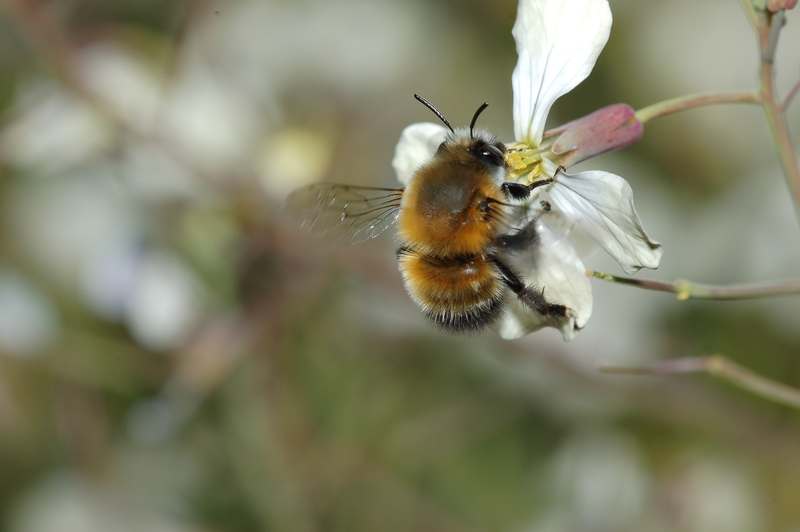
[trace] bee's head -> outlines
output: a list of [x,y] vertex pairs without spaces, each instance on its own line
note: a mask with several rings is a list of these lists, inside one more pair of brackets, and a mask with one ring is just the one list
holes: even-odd
[[491,169],[500,168],[505,168],[505,158],[506,148],[504,144],[491,137],[484,135],[480,135],[471,139],[467,149],[472,156]]
[[466,151],[469,156],[484,165],[490,170],[505,168],[506,165],[505,160],[506,146],[491,135],[485,132],[475,132],[474,136],[463,135],[457,134],[453,136],[448,136],[439,146],[436,153],[437,158],[452,154]]
[[504,144],[497,141],[495,137],[485,132],[475,132],[475,125],[479,116],[488,106],[485,101],[475,112],[470,123],[469,132],[469,137],[470,141],[468,147],[469,153],[484,164],[492,169],[502,168],[505,167],[505,158],[506,148]]
[[461,129],[457,132],[452,127],[449,122],[439,110],[424,98],[416,94],[415,98],[429,109],[441,120],[451,133],[439,146],[437,150],[437,156],[444,155],[453,147],[465,148],[471,156],[493,170],[505,167],[505,158],[506,148],[504,144],[497,141],[495,137],[486,132],[475,130],[475,125],[479,116],[489,106],[485,102],[478,107],[473,116],[468,131]]

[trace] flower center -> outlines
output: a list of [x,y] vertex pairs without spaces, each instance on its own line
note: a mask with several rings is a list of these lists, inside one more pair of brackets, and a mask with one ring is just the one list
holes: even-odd
[[547,167],[551,166],[547,160],[546,155],[550,147],[549,145],[535,146],[521,142],[517,142],[508,145],[505,157],[510,179],[529,184],[541,179],[553,177],[547,171]]

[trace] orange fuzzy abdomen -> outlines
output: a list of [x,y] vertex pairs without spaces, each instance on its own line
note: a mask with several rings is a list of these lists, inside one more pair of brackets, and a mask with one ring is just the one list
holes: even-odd
[[478,329],[490,323],[496,316],[501,305],[504,291],[494,265],[483,255],[443,259],[430,257],[405,248],[400,253],[398,259],[399,265],[408,293],[428,317],[441,326],[453,330],[463,330]]

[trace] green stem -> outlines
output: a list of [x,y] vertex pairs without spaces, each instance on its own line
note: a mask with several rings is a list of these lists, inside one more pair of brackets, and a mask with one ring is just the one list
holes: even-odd
[[602,372],[615,374],[664,376],[697,373],[704,373],[721,379],[763,398],[795,408],[800,409],[800,390],[766,378],[720,355],[714,355],[706,357],[690,357],[665,360],[650,366],[632,367],[621,367],[611,366],[601,367]]
[[699,107],[721,104],[756,104],[760,103],[760,99],[757,93],[750,91],[743,91],[741,92],[715,93],[700,93],[683,96],[659,102],[643,108],[636,111],[636,117],[642,124],[655,118]]
[[744,10],[747,17],[751,24],[755,27],[757,23],[757,14],[753,5],[753,0],[740,0],[742,5],[743,10]]
[[765,298],[800,294],[800,279],[787,280],[759,283],[753,283],[729,285],[713,285],[696,283],[685,280],[679,280],[671,283],[659,281],[618,276],[598,271],[589,271],[589,275],[602,280],[644,289],[675,294],[677,299],[682,301],[692,299],[719,300],[735,300]]

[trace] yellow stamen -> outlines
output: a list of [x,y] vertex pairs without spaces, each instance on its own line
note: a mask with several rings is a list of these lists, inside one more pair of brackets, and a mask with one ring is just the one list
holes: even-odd
[[547,150],[541,148],[522,143],[515,143],[508,146],[505,158],[509,171],[509,175],[511,179],[529,184],[543,177],[546,177],[542,164],[542,155]]

